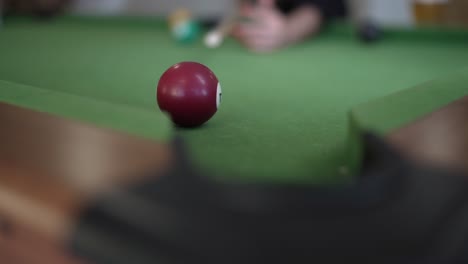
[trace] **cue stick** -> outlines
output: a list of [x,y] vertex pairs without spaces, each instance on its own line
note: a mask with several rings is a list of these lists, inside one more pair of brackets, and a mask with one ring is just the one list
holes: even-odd
[[224,17],[220,23],[212,30],[208,32],[205,36],[204,41],[205,45],[210,48],[216,48],[220,46],[224,41],[225,38],[229,35],[233,28],[236,21],[237,15],[237,10],[232,10],[228,15]]
[[[225,38],[230,34],[234,26],[239,19],[239,10],[242,3],[247,0],[237,0],[234,7],[230,11],[213,30],[209,31],[205,36],[204,41],[205,45],[210,48],[217,48],[223,43]],[[248,2],[254,3],[257,1],[250,0]]]

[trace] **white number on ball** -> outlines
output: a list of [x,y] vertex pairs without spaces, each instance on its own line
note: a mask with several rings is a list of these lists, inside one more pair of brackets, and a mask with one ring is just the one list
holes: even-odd
[[217,88],[217,90],[216,105],[218,109],[220,105],[222,100],[222,91],[220,83],[218,83]]

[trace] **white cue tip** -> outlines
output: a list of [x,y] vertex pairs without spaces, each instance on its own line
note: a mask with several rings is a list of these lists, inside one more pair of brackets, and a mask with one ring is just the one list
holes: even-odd
[[205,45],[209,48],[218,48],[222,43],[224,39],[223,34],[217,31],[214,31],[207,33],[204,40]]

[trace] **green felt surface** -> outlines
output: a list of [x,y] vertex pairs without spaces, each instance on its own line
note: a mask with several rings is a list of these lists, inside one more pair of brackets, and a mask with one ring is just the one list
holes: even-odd
[[117,104],[105,101],[101,101],[88,97],[79,96],[72,94],[9,82],[4,81],[0,81],[0,101],[6,102],[38,111],[45,112],[64,117],[70,118],[87,123],[91,123],[96,126],[105,127],[143,137],[150,139],[167,140],[171,138],[172,127],[169,120],[158,112],[133,106]]
[[[349,27],[338,25],[331,28],[315,39],[280,52],[267,55],[253,55],[230,39],[218,50],[209,50],[199,42],[191,46],[177,44],[171,38],[165,24],[157,20],[126,18],[65,18],[46,23],[39,23],[24,19],[8,20],[0,33],[0,80],[48,90],[54,93],[21,100],[15,94],[23,89],[2,89],[1,100],[18,103],[112,127],[157,139],[165,139],[170,132],[165,119],[156,109],[155,91],[158,78],[169,66],[181,61],[198,61],[210,67],[220,79],[223,89],[223,102],[217,114],[206,126],[193,130],[172,130],[187,140],[195,160],[203,167],[242,175],[250,179],[333,181],[347,179],[340,171],[349,164],[348,148],[348,112],[355,106],[420,84],[468,67],[467,31],[390,31],[384,41],[374,46],[366,46],[357,41]],[[391,119],[382,121],[382,128],[391,125]],[[414,110],[423,109],[425,104],[415,104]]]
[[349,153],[349,167],[357,169],[362,155],[362,145],[360,141],[360,135],[367,130],[384,137],[395,130],[419,119],[430,113],[450,104],[456,100],[468,95],[468,67],[442,77],[438,79],[432,80],[410,88],[403,90],[394,93],[356,106],[351,109],[349,113],[349,133],[348,137]]
[[377,133],[384,135],[392,131],[396,128],[400,127],[442,107],[445,106],[458,99],[468,95],[468,67],[440,78],[377,99],[364,103],[353,108],[351,112],[351,119],[356,121],[358,127],[364,127]]

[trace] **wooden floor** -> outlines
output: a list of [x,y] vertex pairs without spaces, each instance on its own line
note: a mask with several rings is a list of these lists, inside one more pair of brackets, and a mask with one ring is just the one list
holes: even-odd
[[391,133],[388,138],[390,142],[396,146],[405,156],[414,161],[426,165],[434,166],[451,169],[460,170],[468,173],[468,95],[414,122]]
[[137,138],[109,130],[6,104],[0,102],[0,258],[0,263],[35,263],[60,264],[73,263],[61,247],[65,244],[81,209],[95,195],[101,192],[108,191],[121,185],[136,182],[149,175],[157,175],[158,170],[162,172],[171,162],[171,149],[168,143],[160,143]]

